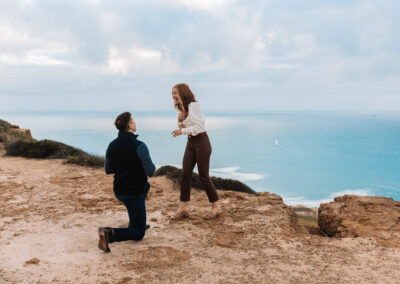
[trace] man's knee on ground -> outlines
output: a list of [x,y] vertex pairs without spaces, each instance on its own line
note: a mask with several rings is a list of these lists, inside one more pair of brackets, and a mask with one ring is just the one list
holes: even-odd
[[139,241],[143,239],[145,235],[145,230],[143,231],[141,231],[136,235],[134,240],[137,241]]

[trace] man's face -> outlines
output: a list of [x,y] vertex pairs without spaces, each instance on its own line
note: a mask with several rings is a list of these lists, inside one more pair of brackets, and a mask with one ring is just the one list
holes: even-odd
[[128,131],[134,133],[136,130],[136,125],[134,120],[133,117],[131,117],[129,125]]

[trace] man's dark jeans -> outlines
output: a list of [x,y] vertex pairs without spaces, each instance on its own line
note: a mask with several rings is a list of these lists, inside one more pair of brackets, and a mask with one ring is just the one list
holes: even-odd
[[126,206],[128,213],[130,222],[128,228],[113,228],[114,234],[112,242],[119,242],[129,240],[140,240],[144,237],[146,229],[146,211],[145,200],[148,192],[150,188],[150,186],[147,182],[146,187],[146,193],[138,195],[131,195],[133,196],[115,194],[116,198],[122,202]]

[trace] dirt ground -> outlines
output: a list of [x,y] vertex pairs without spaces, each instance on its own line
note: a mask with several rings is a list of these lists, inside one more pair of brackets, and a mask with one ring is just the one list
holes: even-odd
[[4,156],[4,150],[0,149],[0,283],[295,283],[400,283],[400,249],[380,246],[371,238],[350,238],[336,239],[310,234],[298,224],[293,210],[284,204],[279,196],[267,193],[252,195],[228,191],[219,191],[223,213],[219,219],[207,221],[203,219],[209,205],[204,192],[192,190],[190,218],[179,221],[171,221],[170,217],[177,208],[179,192],[176,185],[165,177],[150,178],[151,188],[147,203],[148,222],[151,226],[143,240],[138,242],[131,241],[110,244],[111,252],[107,254],[97,248],[99,226],[124,226],[128,221],[126,210],[115,198],[112,191],[112,177],[104,175],[103,170],[63,164],[62,160],[37,160]]

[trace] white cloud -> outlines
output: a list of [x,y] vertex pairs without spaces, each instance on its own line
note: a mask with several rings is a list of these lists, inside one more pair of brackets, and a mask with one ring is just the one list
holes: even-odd
[[185,71],[189,73],[204,72],[214,70],[221,70],[227,67],[227,63],[225,58],[220,58],[216,60],[212,60],[211,56],[205,52],[197,52],[199,53],[193,55],[193,59],[191,63],[187,65]]
[[29,7],[33,5],[33,0],[20,0],[19,2],[19,6],[22,8]]
[[263,41],[263,40],[259,38],[257,39],[256,40],[254,44],[254,46],[256,49],[263,50],[265,49],[266,45]]
[[41,65],[45,66],[54,65],[61,65],[68,64],[68,61],[64,59],[59,59],[56,57],[67,55],[72,49],[69,43],[62,42],[55,40],[50,40],[32,36],[27,29],[21,26],[13,26],[6,22],[0,22],[0,60],[3,64],[10,65]]
[[140,47],[124,48],[119,48],[113,45],[109,50],[107,66],[102,68],[103,72],[108,73],[127,75],[128,74],[160,74],[179,71],[177,64],[171,61],[167,55],[158,50]]
[[[38,1],[5,1],[0,11],[0,94],[44,94],[36,97],[26,95],[26,106],[33,106],[32,102],[54,103],[46,100],[44,93],[70,94],[72,103],[75,96],[105,93],[112,89],[113,94],[123,97],[134,89],[141,100],[150,94],[158,97],[158,89],[182,81],[201,86],[206,98],[216,106],[231,108],[310,108],[314,109],[351,107],[360,108],[399,108],[400,68],[394,63],[400,60],[399,20],[393,8],[398,3],[393,0],[343,2],[311,0],[304,4],[255,0],[243,1],[215,0],[176,0],[122,1],[111,4],[107,1],[94,0]],[[52,84],[42,84],[44,78],[51,79]],[[13,104],[10,108],[20,109],[19,104]],[[24,66],[35,66],[35,72]],[[51,68],[62,65],[69,68]],[[74,103],[65,108],[75,108]]]
[[28,35],[28,34],[25,30],[19,29],[16,28],[6,22],[0,22],[0,44],[2,48],[9,46],[16,45],[24,45],[28,44],[33,45],[37,45],[40,41],[41,40],[35,39],[34,39]]
[[64,65],[68,64],[68,62],[64,60],[60,60],[43,55],[33,55],[19,56],[2,54],[1,56],[0,54],[0,62],[7,65],[12,65],[16,66],[21,65],[34,65],[43,66],[60,65]]
[[133,48],[132,47],[131,52],[133,55],[135,57],[139,59],[150,60],[156,61],[160,61],[162,58],[162,54],[160,51],[156,50],[147,49],[141,48]]
[[[102,27],[102,28],[108,32],[114,32],[114,31],[117,27],[121,25],[121,20],[118,16],[117,14],[109,12],[105,12],[101,14],[100,19]],[[94,0],[89,0],[92,1]]]
[[110,48],[106,67],[102,67],[103,73],[109,73],[125,75],[134,74],[148,74],[185,73],[189,74],[199,72],[205,72],[213,70],[220,70],[226,67],[226,62],[224,58],[214,61],[211,58],[206,52],[199,52],[193,55],[191,62],[184,65],[185,66],[180,66],[178,62],[174,62],[169,55],[169,50],[165,48],[161,50],[140,47],[122,48],[112,46]]
[[125,74],[127,73],[129,68],[129,64],[128,60],[119,53],[118,49],[114,47],[110,47],[109,52],[107,67],[103,70],[106,72],[114,73],[119,74]]
[[66,53],[71,51],[73,45],[67,40],[64,42],[57,40],[48,39],[38,36],[34,36],[30,34],[28,29],[25,26],[21,25],[16,26],[6,22],[0,22],[0,42],[1,52],[8,51],[14,51],[15,53],[24,52],[30,51],[46,53]]
[[185,6],[186,8],[195,10],[196,9],[207,11],[211,11],[211,12],[224,7],[230,4],[237,2],[238,1],[228,0],[170,0],[170,2],[180,5]]

